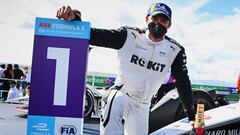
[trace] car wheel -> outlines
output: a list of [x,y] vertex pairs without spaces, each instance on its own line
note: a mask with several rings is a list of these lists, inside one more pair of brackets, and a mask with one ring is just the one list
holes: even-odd
[[225,98],[223,97],[225,96],[218,96],[214,101],[214,102],[217,107],[226,105],[230,104],[228,100]]
[[94,105],[94,101],[93,97],[89,91],[87,89],[86,92],[85,98],[84,113],[84,117],[85,119],[89,119],[91,116],[93,111]]
[[[199,101],[204,103],[205,105],[205,111],[210,109],[215,108],[215,104],[213,100],[210,95],[205,92],[201,91],[195,91],[193,94],[193,102],[195,110],[196,112],[197,104]],[[179,120],[185,117],[186,117],[186,115],[183,109],[182,104],[180,104],[176,113],[175,120]]]

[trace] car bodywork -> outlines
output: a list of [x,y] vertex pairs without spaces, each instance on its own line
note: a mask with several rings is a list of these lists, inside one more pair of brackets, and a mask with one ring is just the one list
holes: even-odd
[[[205,134],[210,135],[239,135],[240,133],[240,102],[239,102],[231,104],[215,108],[204,112]],[[192,131],[192,127],[187,119],[188,118],[185,118],[159,129],[151,134],[152,135],[183,135],[189,135]]]
[[[149,133],[151,133],[169,124],[185,117],[186,116],[179,98],[178,93],[176,89],[174,89],[169,92],[151,108],[151,110],[149,118]],[[200,101],[204,103],[205,105],[206,110],[207,110],[218,107],[224,105],[229,104],[229,102],[225,99],[223,95],[215,95],[213,91],[212,94],[211,94],[206,91],[201,90],[197,90],[195,89],[192,94],[193,98],[193,102],[196,109],[196,104]]]

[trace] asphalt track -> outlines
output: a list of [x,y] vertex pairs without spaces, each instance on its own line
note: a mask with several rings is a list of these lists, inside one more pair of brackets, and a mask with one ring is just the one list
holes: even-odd
[[[27,115],[25,115],[22,113],[18,112],[15,110],[16,106],[20,106],[16,104],[1,103],[0,101],[0,135],[26,135],[27,131]],[[99,119],[91,119],[84,122],[84,127],[83,134],[86,135],[99,135]]]

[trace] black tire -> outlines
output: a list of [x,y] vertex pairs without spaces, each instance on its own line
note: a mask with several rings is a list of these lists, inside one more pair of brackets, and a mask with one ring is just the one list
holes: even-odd
[[[203,102],[205,105],[205,111],[210,109],[215,108],[215,104],[213,100],[210,95],[205,92],[201,91],[194,91],[193,94],[193,102],[195,110],[196,111],[198,101]],[[179,120],[185,117],[186,117],[186,115],[183,109],[182,104],[180,104],[176,113],[175,120]]]
[[218,96],[214,101],[217,107],[226,105],[230,104],[228,100],[225,98],[223,97],[225,96]]
[[85,98],[84,113],[84,118],[86,119],[90,119],[93,111],[94,105],[94,100],[92,95],[87,89],[86,92]]

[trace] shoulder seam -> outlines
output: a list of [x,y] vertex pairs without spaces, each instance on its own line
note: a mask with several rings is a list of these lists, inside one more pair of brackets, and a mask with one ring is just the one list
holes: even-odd
[[146,30],[144,29],[140,29],[136,27],[126,26],[122,27],[124,28],[137,31],[139,34],[145,33]]
[[165,36],[165,39],[172,43],[176,45],[180,48],[183,49],[183,46],[175,40],[167,36]]

